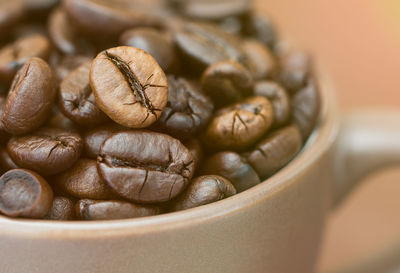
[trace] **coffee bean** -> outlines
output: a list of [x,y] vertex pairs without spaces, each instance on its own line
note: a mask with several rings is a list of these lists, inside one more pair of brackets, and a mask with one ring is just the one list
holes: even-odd
[[0,150],[0,160],[1,172],[4,173],[10,170],[15,169],[19,169],[20,167],[16,165],[16,164],[11,158],[9,155],[6,147],[1,147]]
[[11,28],[15,25],[23,18],[24,12],[24,0],[15,0],[11,1],[1,1],[0,4],[0,19],[1,17],[0,26],[0,35],[3,37],[9,32]]
[[186,62],[187,66],[194,70],[202,71],[209,66],[217,62],[230,60],[241,61],[244,59],[244,52],[240,41],[238,37],[231,35],[214,25],[203,23],[192,23],[186,22],[175,29],[175,40],[182,57]]
[[[9,135],[5,130],[2,122],[0,118],[0,143],[6,143],[9,138]],[[2,116],[6,101],[7,100],[3,97],[0,97],[0,117]]]
[[194,169],[197,170],[201,163],[203,159],[203,149],[201,143],[198,139],[194,138],[192,138],[184,143],[185,146],[187,147],[191,154],[193,158],[194,162]]
[[49,40],[45,37],[41,35],[33,35],[31,36],[23,37],[8,45],[0,49],[0,79],[7,83],[11,81],[19,69],[32,57],[38,57],[46,60],[49,58],[51,50],[51,44]]
[[273,78],[277,70],[277,64],[272,52],[269,48],[265,46],[260,42],[253,40],[248,39],[243,42],[243,47],[247,58],[246,65],[254,80],[260,80],[268,78]]
[[170,75],[168,77],[168,103],[160,118],[154,125],[155,130],[167,133],[170,135],[179,139],[187,139],[199,133],[208,123],[212,115],[213,109],[213,104],[210,99],[201,92],[192,84],[188,80]]
[[207,68],[207,70],[202,74],[201,82],[203,91],[212,98],[217,107],[219,107],[237,102],[251,94],[254,82],[250,72],[245,67],[234,61],[225,61],[216,63]]
[[86,199],[78,201],[75,207],[78,218],[85,220],[104,220],[123,219],[150,216],[156,215],[161,213],[161,208],[154,206],[146,206],[135,204],[130,203],[122,201],[98,201]]
[[101,147],[100,154],[98,158],[98,167],[101,177],[121,196],[132,201],[144,203],[156,203],[168,201],[181,193],[189,182],[193,175],[194,169],[194,161],[192,156],[188,149],[179,141],[167,135],[146,131],[141,131],[129,131],[117,133],[108,138]]
[[116,195],[112,191],[110,187],[100,177],[97,170],[97,165],[96,160],[80,159],[69,169],[61,174],[56,178],[56,184],[61,190],[67,194],[80,199],[88,198],[91,199],[115,199]]
[[99,108],[96,103],[95,98],[90,85],[89,77],[91,65],[91,62],[87,62],[71,72],[69,76],[62,81],[59,89],[58,98],[58,104],[61,111],[69,118],[76,123],[82,126],[95,126],[104,122],[107,121],[107,117]]
[[250,163],[262,179],[270,177],[294,158],[294,157],[299,151],[302,145],[302,139],[299,131],[296,126],[289,126],[272,133],[259,143],[256,146],[251,152],[245,155]]
[[149,126],[155,122],[160,116],[168,101],[168,84],[167,79],[164,73],[153,57],[141,49],[130,47],[117,47],[101,52],[93,62],[90,74],[90,82],[99,108],[109,116],[114,121],[126,127],[135,128],[144,128]]
[[66,78],[73,70],[86,63],[91,61],[93,60],[89,57],[82,55],[75,55],[69,56],[70,55],[63,57],[60,61],[55,67],[54,72],[58,82],[60,82]]
[[62,53],[70,55],[82,54],[91,55],[94,53],[94,46],[90,43],[88,39],[85,39],[71,23],[65,11],[61,8],[56,8],[51,14],[49,18],[48,26],[49,30],[49,34],[54,44]]
[[293,124],[296,124],[299,129],[304,141],[306,141],[313,130],[317,122],[319,115],[321,104],[320,92],[319,92],[317,84],[314,79],[310,78],[307,83],[305,87],[301,89],[292,96],[292,104],[291,102]]
[[56,95],[56,86],[54,77],[50,67],[46,62],[38,58],[31,58],[26,63],[17,73],[11,86],[1,118],[4,129],[11,134],[24,134],[32,131],[38,128],[44,123],[51,113]]
[[280,62],[281,70],[279,78],[282,84],[289,92],[293,93],[297,91],[301,88],[305,86],[310,75],[311,71],[311,62],[310,58],[306,53],[302,52],[291,52],[281,58]]
[[38,218],[44,217],[50,210],[53,200],[53,193],[51,188],[47,182],[39,175],[29,170],[17,169],[6,172],[0,178],[0,213],[1,213],[7,216],[15,217]]
[[234,152],[222,152],[215,154],[204,161],[204,162],[201,166],[200,175],[218,175],[223,177],[229,180],[234,186],[238,192],[242,192],[260,183],[260,179],[257,173],[245,159],[238,154]]
[[252,13],[247,19],[244,24],[243,31],[243,35],[254,38],[258,40],[271,49],[273,49],[275,44],[277,41],[277,33],[273,24],[270,19],[266,16],[261,14],[256,14]]
[[254,94],[258,96],[262,96],[267,98],[272,104],[274,111],[274,118],[273,127],[276,128],[285,125],[288,121],[291,115],[291,104],[290,97],[284,88],[279,84],[273,81],[260,81],[255,84],[254,89]]
[[134,47],[142,49],[147,52],[155,58],[160,66],[165,72],[169,71],[173,71],[176,65],[177,57],[175,51],[174,45],[172,39],[162,32],[152,28],[136,28],[124,32],[120,39],[120,43],[121,45]]
[[194,179],[186,191],[175,200],[174,200],[170,206],[170,211],[177,211],[184,210],[216,202],[234,195],[236,194],[236,190],[234,186],[226,179],[222,177],[214,175],[209,175],[205,176],[201,176]]
[[44,175],[53,175],[64,171],[72,166],[79,159],[82,149],[82,138],[77,134],[53,128],[44,128],[30,135],[12,138],[7,145],[8,152],[15,163],[21,167],[30,169],[38,172]]
[[40,20],[41,19],[46,18],[47,13],[60,2],[62,1],[60,0],[24,0],[27,13],[30,17],[34,17]]
[[116,124],[111,124],[113,125],[107,125],[95,128],[92,129],[86,132],[83,139],[84,139],[84,152],[87,157],[92,159],[96,159],[99,154],[101,145],[103,144],[105,140],[113,134],[119,131],[124,131],[123,127],[120,126]]
[[45,215],[44,219],[55,220],[74,220],[75,216],[75,205],[73,201],[66,197],[58,196],[54,198],[53,203],[50,210],[46,216]]
[[204,139],[204,143],[206,146],[215,150],[234,150],[236,151],[246,149],[260,139],[267,131],[271,126],[274,118],[274,114],[272,104],[264,97],[257,96],[248,98],[238,103],[219,110],[211,121],[205,133]]

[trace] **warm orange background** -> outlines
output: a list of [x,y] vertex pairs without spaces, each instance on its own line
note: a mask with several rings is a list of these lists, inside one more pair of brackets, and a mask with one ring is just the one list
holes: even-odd
[[[344,110],[365,106],[388,106],[400,108],[400,0],[255,0],[256,7],[271,16],[289,41],[314,53],[317,62],[327,70],[334,82]],[[389,243],[400,242],[400,169],[393,169],[377,174],[371,178],[360,188],[333,214],[329,224],[322,253],[320,268],[322,272],[336,272],[336,269],[345,268],[370,256],[371,252],[379,253]]]

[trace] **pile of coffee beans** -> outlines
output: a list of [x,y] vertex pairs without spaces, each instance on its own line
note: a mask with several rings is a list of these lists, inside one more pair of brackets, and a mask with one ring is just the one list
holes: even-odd
[[283,48],[270,18],[253,11],[248,0],[12,0],[0,0],[0,212],[3,216],[59,220],[103,220],[141,217],[193,208],[227,198],[257,185],[277,172],[295,157],[314,129],[319,114],[320,96],[308,54]]

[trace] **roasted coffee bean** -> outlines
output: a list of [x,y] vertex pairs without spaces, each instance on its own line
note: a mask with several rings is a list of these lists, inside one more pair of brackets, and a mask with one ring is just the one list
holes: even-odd
[[49,19],[48,27],[49,29],[49,34],[52,40],[55,45],[62,53],[70,55],[82,54],[91,55],[95,52],[94,46],[90,43],[88,39],[85,39],[83,35],[80,35],[75,27],[71,24],[70,20],[65,12],[62,8],[56,8],[52,13]]
[[67,194],[80,199],[88,198],[89,199],[115,199],[116,195],[112,191],[110,187],[100,177],[97,170],[97,164],[95,160],[84,159],[80,159],[69,169],[61,174],[56,178],[56,184],[61,190]]
[[184,210],[216,202],[234,195],[236,194],[236,190],[232,183],[226,179],[220,176],[214,175],[208,175],[206,176],[201,176],[194,179],[193,180],[187,190],[175,200],[174,200],[170,206],[170,211],[177,211]]
[[69,56],[70,55],[63,57],[60,61],[55,67],[54,72],[58,82],[60,82],[66,78],[71,72],[80,66],[93,60],[90,57],[82,55],[75,55]]
[[164,73],[153,57],[141,49],[124,46],[110,49],[100,53],[93,62],[90,74],[90,82],[99,108],[109,116],[114,121],[126,127],[135,128],[144,128],[149,126],[158,120],[168,101],[168,82]]
[[64,0],[64,8],[73,21],[79,28],[92,35],[103,37],[117,37],[124,31],[130,28],[142,26],[156,26],[160,24],[160,22],[156,17],[152,15],[150,9],[145,10],[142,8],[139,9],[140,1],[135,1],[131,4],[125,0]]
[[90,75],[91,62],[87,62],[71,72],[69,76],[62,81],[59,89],[58,98],[58,104],[61,111],[69,118],[76,123],[82,126],[95,126],[105,122],[108,118],[99,108],[96,103],[95,98],[90,85],[89,75]]
[[142,49],[147,52],[155,58],[162,69],[166,72],[172,71],[176,65],[177,57],[175,51],[174,45],[172,39],[162,32],[158,30],[151,28],[136,28],[127,31],[121,36],[120,41],[121,45],[134,47]]
[[98,168],[101,176],[113,189],[117,193],[128,200],[144,203],[156,203],[168,201],[182,192],[192,178],[194,170],[194,160],[189,150],[179,141],[167,135],[146,131],[137,130],[117,133],[113,135],[105,141],[101,148],[98,160]]
[[175,29],[175,41],[182,56],[186,63],[192,70],[195,69],[201,71],[205,69],[209,66],[217,62],[231,60],[240,61],[244,60],[244,52],[240,41],[238,37],[231,35],[214,25],[203,23],[189,23],[185,22],[184,24],[179,26],[177,31]]
[[296,126],[289,126],[272,133],[259,143],[256,146],[251,152],[245,155],[250,163],[262,179],[270,177],[294,158],[301,148],[302,144],[302,139],[299,131]]
[[238,103],[219,110],[211,121],[205,133],[204,139],[204,143],[206,146],[215,150],[230,150],[239,151],[247,148],[260,139],[267,131],[271,127],[274,117],[272,105],[266,98],[259,96],[254,96],[246,99]]
[[201,82],[203,91],[212,98],[217,107],[231,104],[239,101],[245,97],[251,94],[254,82],[250,72],[242,65],[235,61],[222,61],[214,64],[207,68],[207,70],[202,74]]
[[44,217],[49,211],[52,205],[53,199],[53,193],[50,185],[39,175],[29,170],[17,169],[6,172],[0,178],[0,213],[1,213],[7,216],[15,217],[38,218]]
[[146,206],[135,204],[130,203],[122,201],[98,201],[86,199],[78,201],[75,207],[76,211],[76,215],[83,220],[104,220],[123,219],[150,216],[156,215],[161,213],[161,209],[156,206]]
[[274,118],[273,127],[276,128],[285,125],[288,121],[291,115],[291,104],[290,97],[284,88],[279,84],[273,81],[260,81],[255,84],[254,89],[254,94],[258,96],[262,96],[267,98],[272,104],[274,111]]
[[256,172],[246,160],[246,159],[234,152],[221,152],[212,156],[205,160],[201,166],[200,175],[218,175],[223,177],[229,180],[234,186],[238,192],[242,192],[260,183],[260,178]]
[[254,38],[258,40],[271,49],[273,49],[277,41],[277,33],[274,26],[271,21],[267,16],[260,14],[251,14],[244,23],[243,32],[244,35]]
[[0,150],[0,168],[2,173],[4,173],[10,170],[15,169],[19,169],[20,167],[16,165],[16,164],[11,158],[9,155],[6,147],[1,147]]
[[53,128],[44,128],[31,135],[12,138],[7,145],[7,149],[11,157],[16,164],[24,168],[27,168],[38,172],[44,175],[53,175],[64,171],[72,166],[79,159],[82,149],[82,138],[77,134]]
[[[9,135],[5,130],[1,120],[0,118],[0,143],[6,143],[9,137]],[[3,97],[0,97],[0,117],[2,116],[6,101],[7,100]]]
[[212,115],[213,109],[213,105],[212,101],[187,80],[170,75],[168,77],[168,103],[160,118],[154,125],[154,129],[168,134],[179,139],[187,139],[199,133],[208,123]]
[[203,149],[201,143],[198,139],[194,138],[193,138],[184,143],[184,144],[188,149],[192,155],[194,162],[194,169],[197,170],[201,163],[203,159]]
[[47,124],[48,127],[52,128],[56,128],[61,129],[65,131],[77,133],[78,132],[78,128],[76,127],[74,122],[65,116],[64,114],[57,110],[58,111],[53,112],[52,116],[51,117],[48,121]]
[[261,80],[274,77],[277,70],[277,64],[275,59],[270,49],[262,44],[262,43],[255,40],[248,39],[243,42],[243,46],[247,59],[245,63],[254,80]]
[[84,150],[85,156],[92,159],[96,159],[99,154],[101,145],[103,144],[105,140],[113,134],[119,131],[123,131],[124,129],[120,126],[116,124],[113,124],[109,125],[105,125],[100,127],[94,128],[90,130],[85,133],[83,138],[84,142]]
[[319,115],[321,104],[320,92],[319,92],[317,84],[314,79],[310,78],[306,86],[297,92],[292,96],[292,104],[291,102],[293,124],[296,124],[299,129],[304,141],[306,141],[313,130],[317,122]]
[[54,76],[48,64],[40,58],[30,58],[25,64],[17,73],[11,86],[1,118],[4,129],[11,134],[24,134],[32,131],[40,127],[46,120],[50,116],[56,95],[56,85]]
[[3,37],[9,32],[11,28],[23,18],[24,12],[24,0],[18,0],[12,1],[4,0],[0,2],[0,35]]
[[45,215],[44,219],[55,220],[74,220],[75,216],[75,205],[73,201],[66,197],[58,196],[54,198],[53,203],[50,210],[46,216]]
[[193,18],[205,20],[215,20],[225,18],[225,17],[243,14],[249,11],[251,7],[250,1],[246,0],[179,0],[179,6],[180,10],[183,14],[189,18]]
[[37,19],[41,19],[46,18],[47,13],[61,1],[62,0],[24,0],[27,13],[30,17],[36,17]]
[[310,58],[306,53],[302,52],[291,52],[281,58],[280,62],[281,70],[279,78],[282,84],[289,92],[293,93],[297,91],[301,88],[305,86],[310,75],[311,71],[311,62]]
[[21,67],[32,57],[38,57],[46,60],[49,58],[51,51],[51,44],[49,40],[45,37],[41,35],[33,35],[31,36],[23,37],[8,45],[0,49],[0,79],[6,82],[11,82],[14,76]]

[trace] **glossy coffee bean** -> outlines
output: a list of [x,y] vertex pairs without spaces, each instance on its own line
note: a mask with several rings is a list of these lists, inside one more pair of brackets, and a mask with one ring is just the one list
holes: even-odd
[[305,87],[301,89],[292,96],[292,101],[291,105],[292,111],[292,119],[294,124],[299,128],[304,141],[306,141],[313,130],[314,129],[318,119],[320,111],[321,103],[320,93],[318,89],[318,86],[314,79],[310,78],[307,83]]
[[65,11],[61,8],[56,8],[51,14],[49,18],[48,27],[49,34],[55,46],[63,53],[69,55],[73,55],[80,54],[84,53],[89,54],[95,50],[93,45],[86,39],[77,30],[71,23]]
[[247,12],[251,9],[250,1],[246,0],[180,0],[180,10],[183,14],[189,18],[193,18],[205,20],[215,20],[231,16],[242,14]]
[[270,19],[266,16],[262,14],[251,14],[247,19],[244,24],[243,31],[243,35],[254,38],[258,40],[271,49],[273,49],[275,44],[277,41],[277,34],[274,26]]
[[204,71],[201,80],[202,88],[205,93],[210,96],[216,105],[218,107],[231,104],[239,101],[245,97],[251,94],[254,82],[250,72],[242,65],[235,61],[224,61],[213,64]]
[[11,86],[1,118],[4,129],[11,134],[25,134],[39,128],[46,120],[50,116],[56,95],[56,83],[51,69],[47,63],[41,59],[37,58],[30,58],[25,64],[17,73]]
[[274,118],[274,114],[272,105],[266,98],[259,96],[255,96],[246,99],[236,104],[223,108],[216,112],[207,129],[204,136],[204,143],[206,146],[215,150],[230,150],[239,151],[247,148],[260,139],[268,130],[271,126]]
[[194,138],[192,138],[184,143],[184,144],[188,149],[192,155],[194,162],[194,169],[197,170],[201,163],[202,162],[204,153],[203,150],[201,143],[198,139]]
[[90,75],[91,62],[87,62],[71,72],[68,77],[61,82],[58,95],[58,104],[60,109],[66,116],[79,125],[84,126],[95,126],[105,122],[108,118],[99,108],[96,103],[95,98],[90,85],[89,75]]
[[120,126],[116,124],[112,124],[110,125],[105,125],[100,127],[94,128],[86,132],[83,137],[84,143],[84,150],[85,156],[92,159],[96,159],[99,154],[101,146],[108,137],[117,132],[120,131],[125,130]]
[[56,185],[65,193],[79,199],[85,199],[83,198],[94,199],[112,199],[117,196],[113,193],[110,187],[100,177],[97,170],[97,164],[95,160],[84,159],[80,159],[69,169],[61,174],[56,178]]
[[234,195],[236,194],[236,190],[234,186],[226,179],[220,176],[212,175],[208,175],[206,176],[201,176],[194,179],[193,180],[187,190],[175,200],[174,200],[170,206],[170,211],[177,211],[184,210],[216,202]]
[[9,32],[11,28],[17,24],[23,17],[24,13],[24,0],[6,1],[2,0],[4,1],[0,1],[0,35],[3,36]]
[[154,57],[160,66],[164,71],[170,71],[174,68],[177,57],[175,51],[174,45],[172,39],[162,32],[153,28],[136,28],[124,32],[120,39],[120,43],[121,45],[134,47],[142,49],[147,52]]
[[0,164],[1,172],[4,173],[10,170],[14,169],[18,169],[20,168],[12,159],[8,153],[7,148],[5,147],[1,147],[0,150]]
[[238,192],[244,191],[260,183],[260,178],[256,172],[251,166],[243,157],[238,154],[234,152],[220,152],[208,158],[204,162],[201,166],[200,175],[218,175],[224,177],[230,181],[234,186]]
[[122,201],[98,201],[87,199],[79,200],[75,206],[77,218],[84,220],[106,220],[134,218],[157,215],[161,213],[161,208],[154,206],[146,206],[135,204],[130,203]]
[[281,70],[279,78],[282,84],[289,92],[293,93],[297,91],[306,85],[308,79],[311,72],[311,62],[310,58],[306,53],[302,52],[291,52],[281,58],[280,62]]
[[49,58],[51,50],[51,44],[49,40],[45,37],[41,35],[33,35],[31,36],[23,37],[4,47],[0,49],[0,79],[6,82],[11,82],[14,76],[21,67],[32,57],[38,57],[46,60]]
[[39,175],[29,170],[18,169],[7,172],[0,177],[0,213],[1,213],[7,216],[15,217],[38,218],[44,217],[49,211],[52,205],[53,199],[53,193],[51,188],[47,182]]
[[289,126],[272,133],[259,143],[256,146],[252,151],[245,155],[248,161],[253,167],[262,179],[269,177],[278,171],[294,158],[301,148],[302,144],[302,139],[299,131],[296,126]]
[[131,47],[124,47],[124,46],[106,50],[100,53],[93,62],[90,74],[90,82],[99,108],[109,116],[114,121],[126,127],[135,128],[144,128],[149,126],[158,120],[168,101],[168,84],[166,76],[154,58],[143,50]]
[[192,69],[196,69],[200,71],[217,62],[230,60],[241,61],[244,57],[244,52],[240,41],[238,37],[231,35],[214,25],[203,23],[189,23],[185,22],[175,30],[175,40],[180,53],[188,66]]
[[277,71],[277,63],[274,56],[270,49],[261,43],[256,40],[247,39],[243,42],[243,46],[247,59],[245,62],[247,68],[251,74],[254,80],[260,80],[274,77]]
[[274,111],[274,118],[273,127],[277,128],[282,126],[286,124],[291,116],[291,101],[290,97],[286,91],[281,85],[276,82],[272,81],[260,81],[255,84],[254,89],[254,94],[258,96],[262,96],[267,98],[272,104]]
[[159,131],[164,132],[179,139],[187,139],[199,133],[208,123],[212,115],[213,109],[213,105],[212,101],[187,80],[170,75],[168,78],[168,103],[161,115],[160,119],[154,124],[154,128]]
[[79,159],[82,149],[82,138],[77,134],[53,128],[44,128],[30,135],[12,138],[7,145],[7,149],[14,162],[21,167],[30,169],[44,175],[53,175],[64,171],[72,166]]
[[44,219],[53,220],[74,220],[75,218],[75,205],[73,201],[66,197],[58,196],[54,198],[53,203],[50,210],[44,218]]
[[82,55],[74,55],[70,56],[68,55],[66,56],[65,56],[58,62],[54,68],[54,72],[57,79],[57,82],[61,82],[63,80],[74,70],[80,66],[88,62],[92,61],[92,58]]
[[165,202],[170,200],[182,192],[189,182],[193,175],[194,169],[194,160],[189,150],[179,141],[167,135],[146,131],[139,131],[129,131],[117,133],[108,138],[101,147],[100,154],[98,158],[98,168],[101,176],[113,189],[117,193],[121,196],[132,201],[144,203],[154,203]]

